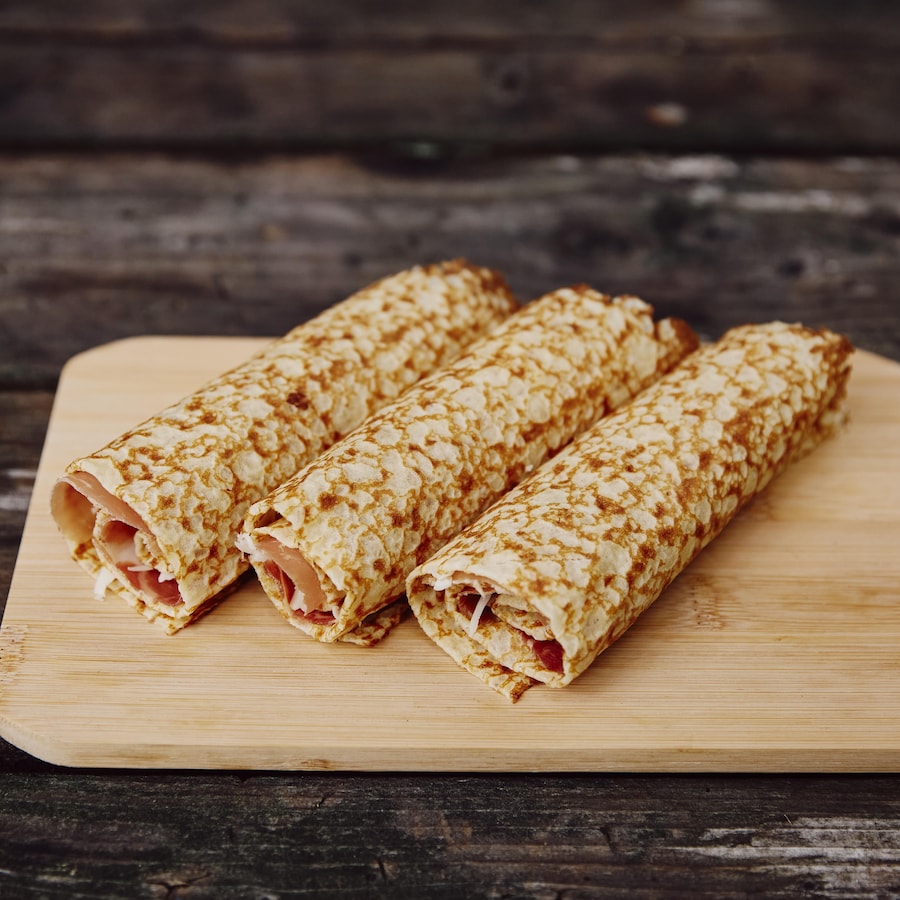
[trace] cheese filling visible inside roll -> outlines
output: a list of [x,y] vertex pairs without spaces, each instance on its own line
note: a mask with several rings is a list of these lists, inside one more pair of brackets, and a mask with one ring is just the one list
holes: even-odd
[[563,674],[563,647],[554,637],[551,627],[542,616],[516,596],[485,580],[469,577],[465,580],[444,580],[435,584],[435,590],[440,600],[447,604],[449,609],[467,621],[466,630],[469,636],[480,643],[495,644],[500,641],[516,647],[518,657],[533,656],[533,664],[554,673]]
[[78,534],[85,543],[91,540],[99,557],[107,564],[118,579],[128,586],[149,596],[156,602],[172,607],[182,606],[184,601],[174,576],[149,563],[149,555],[141,551],[143,545],[159,551],[154,539],[141,517],[127,504],[105,489],[93,475],[85,472],[73,472],[63,478],[67,489],[53,495],[54,514],[72,534]]

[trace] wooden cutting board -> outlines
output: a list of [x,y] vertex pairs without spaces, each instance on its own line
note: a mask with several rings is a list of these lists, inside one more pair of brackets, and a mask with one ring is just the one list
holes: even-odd
[[851,387],[852,421],[845,432],[788,472],[755,501],[591,670],[563,692],[535,687],[513,706],[459,669],[409,620],[375,649],[317,644],[286,624],[253,581],[197,625],[169,638],[118,600],[95,601],[90,581],[70,559],[47,510],[52,481],[70,459],[94,450],[133,424],[250,355],[263,342],[252,339],[147,337],[105,345],[73,359],[62,375],[0,636],[0,731],[6,739],[44,760],[75,766],[386,770],[601,771],[900,771],[900,365],[870,354],[858,353]]

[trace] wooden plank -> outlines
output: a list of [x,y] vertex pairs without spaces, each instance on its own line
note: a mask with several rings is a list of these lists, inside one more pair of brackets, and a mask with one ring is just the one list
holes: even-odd
[[204,47],[99,46],[94,48],[22,45],[12,40],[0,43],[0,77],[7,86],[1,125],[4,149],[102,146],[147,149],[317,150],[355,146],[390,146],[400,153],[415,154],[423,143],[437,145],[426,152],[447,155],[478,149],[530,149],[620,152],[636,149],[664,151],[890,153],[900,148],[900,130],[890,102],[900,88],[898,53],[849,60],[792,48],[742,54],[684,54],[672,57],[652,51],[606,52],[602,49],[416,50],[274,51]]
[[7,0],[0,9],[0,28],[24,37],[64,40],[178,38],[203,42],[236,43],[247,40],[273,46],[294,41],[334,45],[399,42],[433,45],[455,41],[550,40],[562,37],[597,42],[651,43],[663,36],[694,40],[729,40],[740,42],[786,40],[832,41],[835,49],[851,52],[865,41],[884,48],[898,37],[894,7],[879,0],[865,0],[852,4],[801,4],[778,0],[762,4],[718,2],[676,5],[660,0],[635,0],[627,5],[601,0],[556,0],[552,5],[499,0],[487,5],[476,0],[460,0],[451,7],[437,1],[372,3],[367,0],[348,0],[326,5],[296,0],[257,0],[252,9],[240,0],[226,0],[213,4],[195,0],[83,0],[76,9],[62,0],[47,0],[38,6],[25,0]]
[[170,639],[121,604],[92,600],[89,582],[68,558],[45,507],[52,480],[69,459],[109,439],[135,421],[248,355],[258,340],[143,338],[100,348],[73,361],[63,374],[2,630],[0,722],[5,737],[38,756],[64,764],[136,767],[458,770],[758,770],[883,771],[900,769],[900,722],[894,714],[900,691],[896,652],[900,629],[900,559],[893,551],[900,541],[900,461],[893,449],[900,438],[900,411],[893,401],[900,385],[900,365],[866,353],[858,354],[852,392],[852,423],[844,433],[787,473],[706,551],[632,630],[566,691],[534,690],[513,707],[459,669],[409,622],[374,650],[316,644],[286,626],[256,584],[250,583],[205,620]]
[[53,392],[36,390],[0,391],[0,515],[0,615],[4,609],[36,473],[41,448],[45,435],[53,396]]
[[334,900],[403,896],[436,900],[490,896],[519,897],[632,898],[639,896],[818,898],[882,900],[900,892],[896,777],[874,775],[840,779],[822,776],[662,776],[530,775],[486,777],[398,775],[364,777],[327,774],[241,776],[192,772],[144,775],[42,771],[39,777],[5,773],[0,860],[9,896],[179,897],[203,900],[312,896]]
[[7,3],[0,13],[0,132],[5,146],[99,145],[297,148],[432,141],[453,149],[471,145],[569,147],[610,150],[642,148],[738,151],[894,152],[900,145],[900,127],[892,102],[900,86],[900,27],[889,6],[873,2],[845,5],[707,3],[675,6],[658,0],[629,4],[566,2],[559,4],[373,4],[357,2],[326,6],[270,0],[260,5],[132,2],[114,6],[97,0],[74,9],[62,4]]
[[21,507],[23,515],[27,506],[11,499],[17,491],[27,499],[34,477],[39,453],[45,434],[54,392],[38,390],[0,390],[0,419],[3,423],[3,428],[0,432],[0,494],[4,499],[0,511]]
[[665,314],[680,314],[710,338],[736,323],[764,318],[786,318],[843,329],[859,346],[900,360],[900,310],[894,296],[900,273],[900,162],[893,160],[736,160],[726,157],[540,157],[392,166],[379,157],[324,156],[219,162],[151,156],[0,157],[0,318],[0,382],[52,386],[65,359],[89,346],[131,335],[154,333],[257,335],[281,333],[370,281],[418,262],[462,256],[502,270],[522,300],[567,283],[587,282],[604,291],[639,293]]

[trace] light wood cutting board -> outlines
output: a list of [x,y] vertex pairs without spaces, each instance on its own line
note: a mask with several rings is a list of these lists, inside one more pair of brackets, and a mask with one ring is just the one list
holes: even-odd
[[197,625],[169,638],[118,600],[95,601],[89,579],[72,563],[47,511],[52,481],[71,459],[97,448],[135,423],[250,355],[263,342],[255,339],[147,337],[102,346],[72,359],[62,375],[0,636],[0,731],[6,739],[40,758],[71,766],[472,771],[742,771],[900,771],[900,365],[866,353],[857,354],[851,389],[852,422],[847,430],[784,475],[738,517],[615,646],[601,656],[589,672],[562,692],[536,687],[513,706],[464,672],[425,638],[411,619],[375,649],[317,644],[287,625],[253,581]]

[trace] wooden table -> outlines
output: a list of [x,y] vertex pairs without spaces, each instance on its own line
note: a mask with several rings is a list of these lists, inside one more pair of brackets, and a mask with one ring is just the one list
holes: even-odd
[[[706,338],[747,319],[787,318],[841,329],[860,347],[900,361],[900,121],[894,112],[900,81],[900,18],[890,4],[856,3],[852,12],[814,4],[704,3],[683,6],[640,0],[623,13],[616,4],[417,4],[304,4],[273,0],[253,4],[89,3],[5,3],[0,15],[0,597],[6,597],[60,367],[74,353],[103,342],[140,334],[276,335],[375,278],[420,261],[460,256],[501,269],[523,300],[571,281],[640,294],[664,314],[684,315]],[[415,897],[770,896],[884,897],[900,893],[900,775],[384,774],[73,770],[51,767],[4,743],[0,748],[0,895],[14,897]]]

